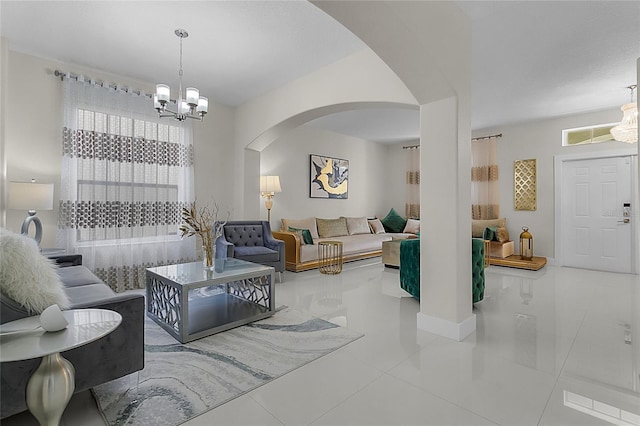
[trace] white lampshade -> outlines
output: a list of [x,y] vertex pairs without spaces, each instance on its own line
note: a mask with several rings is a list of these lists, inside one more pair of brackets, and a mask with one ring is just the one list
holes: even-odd
[[30,182],[19,182],[11,181],[9,187],[9,194],[8,205],[10,209],[23,210],[53,210],[53,200],[54,184],[45,184]]
[[193,105],[194,106],[198,105],[199,99],[199,91],[197,88],[189,87],[186,90],[186,101],[189,105]]
[[281,185],[280,186],[279,176],[260,176],[260,192],[274,193],[278,192],[282,192]]
[[182,114],[188,114],[190,109],[190,108],[188,104],[185,100],[181,100],[183,101],[179,101],[178,110],[179,113]]
[[620,124],[610,129],[610,131],[615,140],[622,142],[631,143],[638,142],[638,109],[636,103],[629,103],[622,106],[621,110],[623,113],[623,117]]
[[199,97],[198,104],[196,110],[198,112],[200,112],[207,113],[208,109],[208,98],[206,97]]
[[156,87],[156,93],[158,101],[164,101],[169,102],[170,98],[170,89],[168,85],[162,84],[157,84]]
[[153,96],[154,105],[154,109],[155,107],[156,109],[161,108],[161,105],[158,99],[158,96],[159,95],[155,94]]

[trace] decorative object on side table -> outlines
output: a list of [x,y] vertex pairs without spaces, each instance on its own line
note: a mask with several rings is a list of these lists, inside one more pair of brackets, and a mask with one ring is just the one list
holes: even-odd
[[218,216],[220,209],[219,205],[215,202],[212,209],[207,205],[199,209],[196,206],[196,200],[188,206],[182,209],[182,223],[179,228],[181,232],[181,237],[198,235],[201,239],[203,252],[203,265],[208,268],[214,266],[215,252],[215,241],[222,235],[224,226],[227,222],[230,216],[230,211],[227,211],[227,215],[224,221],[219,221]]

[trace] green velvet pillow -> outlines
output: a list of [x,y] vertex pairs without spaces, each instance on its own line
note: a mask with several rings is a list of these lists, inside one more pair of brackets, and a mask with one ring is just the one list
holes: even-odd
[[304,244],[309,244],[313,245],[314,243],[309,229],[301,229],[292,227],[288,227],[288,231],[293,232],[300,232],[303,240]]
[[496,238],[496,234],[497,228],[498,227],[495,226],[491,227],[486,227],[483,232],[483,237],[481,237],[485,240],[492,241]]
[[384,227],[387,232],[398,233],[402,233],[406,225],[407,220],[400,216],[392,207],[391,209],[385,218],[380,220]]

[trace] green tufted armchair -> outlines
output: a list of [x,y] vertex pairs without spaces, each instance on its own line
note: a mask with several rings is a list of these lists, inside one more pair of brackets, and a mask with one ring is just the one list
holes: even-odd
[[[415,298],[420,299],[420,239],[408,239],[402,241],[400,247],[400,286]],[[472,239],[472,289],[473,303],[483,300],[484,296],[485,283],[484,266],[484,242],[480,239]]]

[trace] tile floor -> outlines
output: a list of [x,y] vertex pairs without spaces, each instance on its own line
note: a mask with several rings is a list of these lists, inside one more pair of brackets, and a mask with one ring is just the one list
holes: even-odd
[[[186,425],[566,425],[640,425],[640,278],[636,276],[548,266],[537,273],[493,266],[486,270],[487,283],[484,300],[476,305],[477,331],[460,343],[415,329],[419,304],[398,287],[398,270],[384,268],[377,259],[347,264],[341,275],[325,276],[315,271],[285,274],[284,282],[276,284],[276,301],[364,333],[364,338],[190,421]],[[90,393],[85,392],[74,396],[63,418],[62,425],[103,425]],[[5,426],[37,424],[27,412],[2,421]]]

